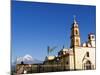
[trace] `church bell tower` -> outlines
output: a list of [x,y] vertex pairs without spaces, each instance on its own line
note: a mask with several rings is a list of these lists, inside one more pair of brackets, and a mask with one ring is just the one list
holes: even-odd
[[71,33],[70,40],[71,38],[71,43],[70,47],[72,48],[73,47],[79,47],[81,44],[80,40],[80,36],[78,24],[76,20],[76,17],[74,15],[74,21],[71,28]]

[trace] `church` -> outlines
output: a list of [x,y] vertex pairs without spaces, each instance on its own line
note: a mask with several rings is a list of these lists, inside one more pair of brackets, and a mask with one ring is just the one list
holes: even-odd
[[16,66],[16,73],[21,74],[25,72],[26,73],[34,73],[49,72],[64,71],[82,70],[95,70],[96,68],[96,54],[95,56],[96,52],[95,39],[95,34],[93,33],[89,33],[87,37],[87,41],[83,43],[81,43],[81,41],[79,29],[78,22],[77,22],[75,17],[74,16],[74,21],[73,21],[71,29],[70,42],[70,48],[64,48],[64,47],[57,53],[58,54],[54,56],[50,55],[46,56],[44,61],[42,62],[44,63],[38,64],[39,63],[35,64],[22,64],[24,63],[18,64]]
[[64,48],[59,51],[57,56],[46,56],[44,63],[46,65],[50,65],[52,62],[52,65],[56,66],[54,65],[58,64],[56,65],[61,66],[60,68],[64,66],[64,69],[67,70],[94,70],[96,67],[96,57],[95,53],[96,55],[96,51],[95,48],[96,50],[95,41],[95,34],[93,33],[89,33],[87,37],[87,40],[89,40],[83,43],[81,43],[81,39],[80,35],[79,26],[77,22],[75,17],[74,16],[74,20],[72,24],[71,31],[70,39],[71,45],[70,43],[70,48]]

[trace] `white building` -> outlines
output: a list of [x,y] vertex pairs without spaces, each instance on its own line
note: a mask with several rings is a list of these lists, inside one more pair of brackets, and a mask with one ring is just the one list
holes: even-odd
[[[60,62],[59,61],[59,65],[63,64],[61,65],[65,65],[65,68],[71,70],[86,70],[90,69],[88,70],[93,69],[97,68],[96,67],[96,59],[95,55],[96,57],[95,53],[96,55],[95,48],[96,48],[95,43],[95,35],[92,33],[88,34],[88,39],[87,37],[88,41],[82,44],[81,41],[79,29],[78,24],[75,18],[74,17],[74,21],[71,28],[71,34],[70,38],[71,42],[70,47],[69,49],[65,48],[64,48],[58,52],[58,56],[56,57],[52,57],[54,61],[57,60],[58,57]],[[51,56],[48,56],[49,59],[45,58],[47,59],[44,61],[49,61],[49,60]]]

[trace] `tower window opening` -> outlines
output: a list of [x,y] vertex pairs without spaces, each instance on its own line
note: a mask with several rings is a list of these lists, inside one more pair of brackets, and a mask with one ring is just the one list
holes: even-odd
[[66,63],[67,64],[69,64],[68,60]]
[[86,56],[89,57],[89,52],[88,53],[87,51]]
[[90,39],[90,36],[87,38]]
[[78,34],[78,31],[76,29],[76,34]]
[[92,36],[92,38],[93,40],[94,36]]

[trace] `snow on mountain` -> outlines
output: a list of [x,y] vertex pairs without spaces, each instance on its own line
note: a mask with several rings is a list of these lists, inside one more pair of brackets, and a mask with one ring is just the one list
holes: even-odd
[[18,57],[17,60],[13,61],[11,65],[12,71],[16,69],[16,64],[21,64],[22,60],[24,63],[25,64],[37,64],[42,63],[44,62],[36,59],[32,59],[34,58],[30,55],[28,54],[22,57]]
[[23,57],[21,57],[17,58],[16,64],[20,64],[23,60],[24,64],[31,64],[42,63],[42,61],[35,59],[34,60],[32,56],[27,54],[28,55],[26,55]]

